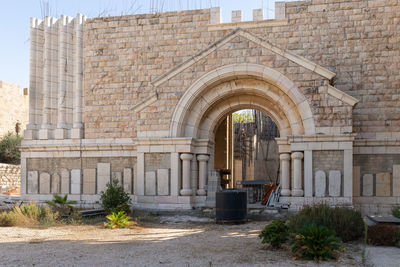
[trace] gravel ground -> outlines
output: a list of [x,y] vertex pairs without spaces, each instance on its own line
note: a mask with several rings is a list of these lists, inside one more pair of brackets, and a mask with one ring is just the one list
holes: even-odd
[[[346,250],[337,262],[332,261],[319,264],[312,262],[292,261],[288,250],[272,250],[261,244],[258,235],[261,229],[265,226],[265,222],[252,222],[242,225],[227,226],[204,222],[173,222],[161,223],[143,222],[130,229],[105,229],[100,225],[62,226],[43,229],[37,228],[0,228],[0,265],[5,266],[96,266],[119,266],[123,265],[138,266],[362,266],[360,243],[346,245]],[[372,256],[374,252],[369,249],[367,255]]]

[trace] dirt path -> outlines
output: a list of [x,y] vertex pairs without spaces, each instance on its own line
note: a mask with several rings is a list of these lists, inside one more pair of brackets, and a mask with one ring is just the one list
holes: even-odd
[[71,226],[53,227],[45,229],[19,228],[0,228],[0,265],[13,266],[27,265],[32,266],[69,266],[73,265],[98,266],[119,266],[123,265],[140,266],[265,266],[361,266],[361,251],[358,245],[350,245],[338,262],[319,263],[291,261],[288,252],[284,250],[275,251],[267,250],[260,242],[258,234],[265,224],[264,222],[252,222],[244,225],[234,226],[223,226],[210,223],[184,223],[164,224],[144,223],[131,229],[119,229],[113,230],[105,229],[100,226]]

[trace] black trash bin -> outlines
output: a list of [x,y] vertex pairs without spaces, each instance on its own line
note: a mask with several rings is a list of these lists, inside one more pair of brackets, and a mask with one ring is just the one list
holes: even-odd
[[235,189],[227,189],[217,192],[216,193],[216,223],[221,224],[244,224],[247,220],[247,193],[245,190]]

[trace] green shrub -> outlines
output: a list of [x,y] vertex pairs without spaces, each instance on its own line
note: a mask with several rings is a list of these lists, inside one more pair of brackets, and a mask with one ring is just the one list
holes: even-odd
[[113,180],[112,183],[107,183],[107,188],[105,192],[101,191],[101,200],[102,206],[108,214],[109,213],[123,211],[128,214],[130,212],[130,208],[131,200],[129,195],[124,191],[123,187],[119,184],[118,180]]
[[396,246],[400,247],[400,227],[395,225],[389,224],[379,224],[372,226],[368,227],[368,229],[367,240],[368,244],[378,246]]
[[346,242],[360,239],[364,230],[364,223],[360,212],[349,208],[341,207],[330,207],[327,205],[316,205],[318,206],[306,207],[303,209],[296,215],[290,218],[288,224],[291,232],[297,232],[306,225],[313,224],[324,226],[329,229],[334,230],[337,236],[340,237],[343,242]]
[[396,206],[392,208],[392,215],[398,218],[400,218],[400,206]]
[[23,137],[20,136],[9,132],[9,133],[2,137],[0,141],[0,163],[16,164],[16,165],[20,164],[20,152],[18,147],[19,147],[23,138]]
[[292,253],[295,259],[301,259],[319,261],[333,259],[337,259],[338,255],[337,251],[341,248],[340,239],[335,236],[335,232],[323,226],[320,226],[313,224],[302,227],[292,241]]
[[105,217],[108,219],[108,222],[104,224],[106,228],[113,228],[111,229],[118,228],[125,228],[130,226],[134,224],[134,222],[130,221],[130,217],[123,211],[118,211],[120,212],[113,212],[109,215]]
[[288,240],[289,234],[289,229],[284,220],[274,220],[271,224],[267,225],[262,231],[259,236],[259,238],[262,238],[262,243],[270,243],[273,248],[280,248],[282,244],[286,242]]
[[64,197],[62,197],[56,194],[53,195],[53,200],[51,201],[46,201],[47,204],[51,207],[57,212],[63,216],[69,216],[73,213],[74,209],[75,208],[71,205],[78,203],[75,201],[67,201],[68,195],[67,193]]

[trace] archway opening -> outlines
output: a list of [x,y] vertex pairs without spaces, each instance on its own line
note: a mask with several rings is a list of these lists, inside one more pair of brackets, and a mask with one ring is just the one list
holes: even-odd
[[225,117],[215,130],[214,168],[220,172],[221,178],[221,186],[224,188],[246,188],[248,192],[248,199],[250,204],[262,202],[264,193],[264,186],[271,183],[279,183],[279,157],[278,146],[275,138],[280,136],[278,128],[276,124],[270,117],[259,110],[251,109],[243,109],[231,113]]

